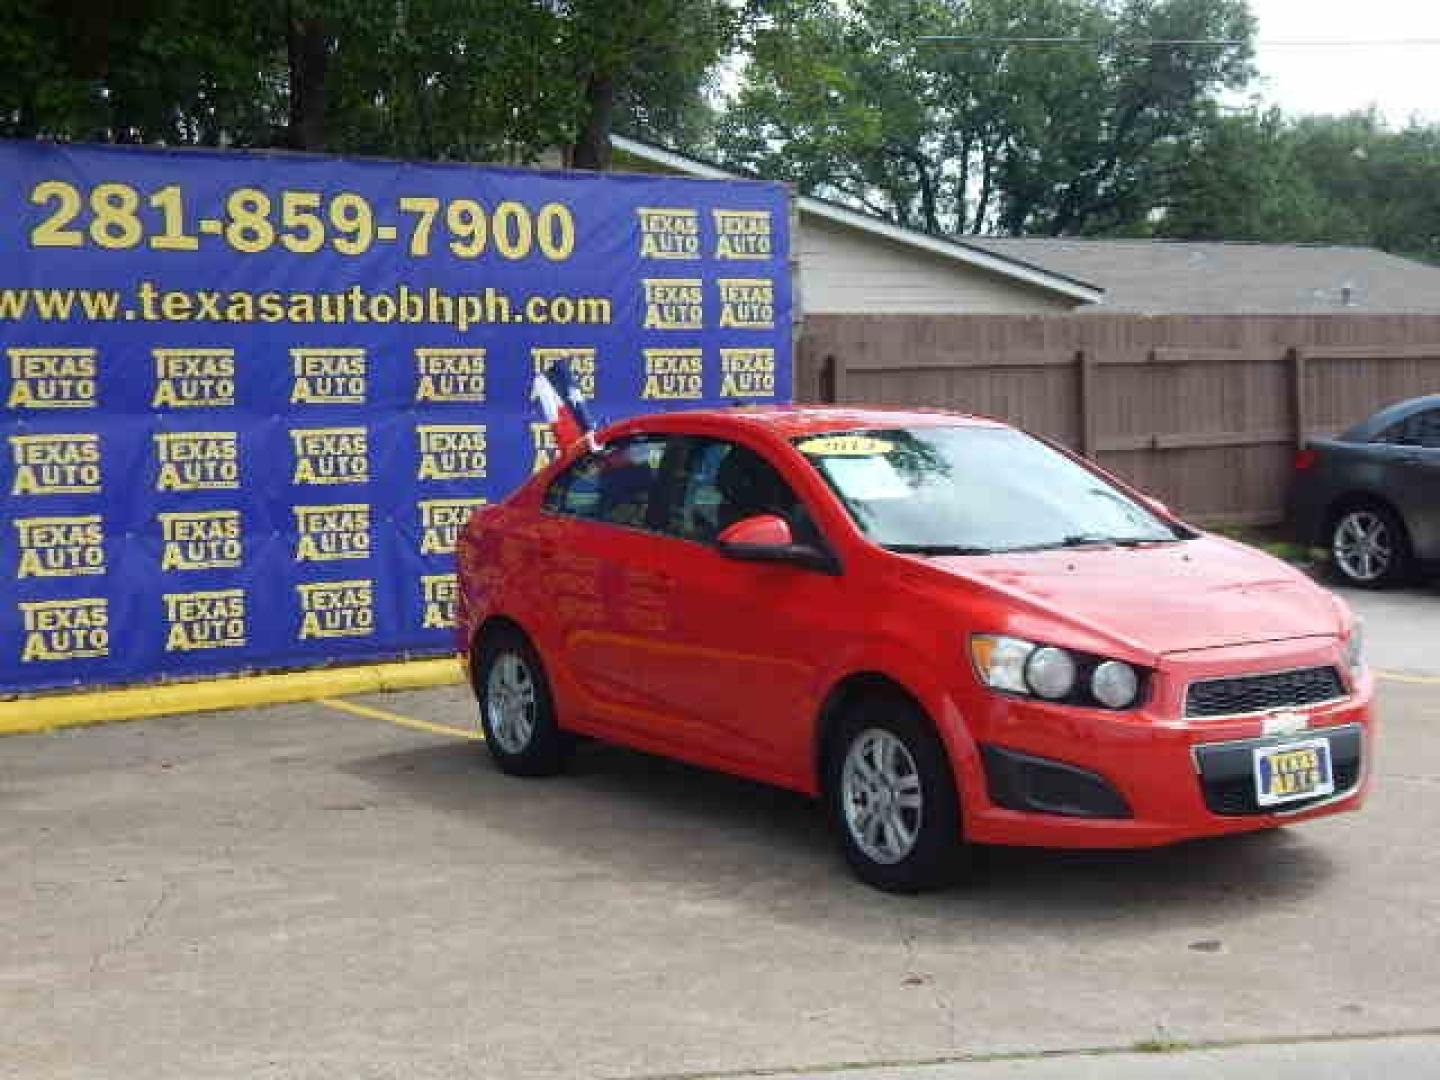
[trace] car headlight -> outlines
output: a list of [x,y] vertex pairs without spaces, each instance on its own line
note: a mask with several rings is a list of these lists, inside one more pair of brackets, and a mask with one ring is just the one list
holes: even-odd
[[1032,643],[1015,638],[997,635],[975,635],[971,640],[972,659],[981,678],[990,688],[1012,693],[1029,693],[1024,677],[1026,662],[1036,647]]
[[1362,619],[1356,618],[1351,628],[1349,636],[1345,643],[1345,659],[1352,675],[1358,676],[1363,673],[1365,666],[1364,643],[1364,632]]
[[1058,700],[1067,696],[1074,688],[1077,674],[1075,661],[1069,653],[1062,649],[1051,646],[1044,646],[1033,649],[1025,665],[1025,682],[1032,692],[1046,699]]
[[1004,635],[978,634],[970,637],[971,658],[978,676],[988,688],[1006,693],[1118,710],[1130,708],[1140,700],[1143,687],[1143,673],[1128,663]]
[[1091,675],[1090,690],[1096,699],[1109,708],[1123,709],[1133,705],[1139,694],[1139,678],[1135,669],[1130,665],[1121,661],[1106,660],[1096,665]]

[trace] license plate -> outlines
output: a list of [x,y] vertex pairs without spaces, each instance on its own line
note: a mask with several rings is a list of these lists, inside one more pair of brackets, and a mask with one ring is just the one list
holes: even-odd
[[1257,805],[1263,807],[1276,805],[1333,794],[1335,790],[1329,740],[1321,738],[1259,748],[1253,750]]

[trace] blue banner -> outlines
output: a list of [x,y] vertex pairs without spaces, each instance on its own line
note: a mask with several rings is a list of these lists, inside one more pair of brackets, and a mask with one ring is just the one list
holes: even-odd
[[640,412],[725,402],[788,400],[791,386],[791,308],[787,192],[775,184],[343,160],[321,157],[0,143],[0,508],[0,692],[445,652],[453,647],[454,537],[474,506],[502,498],[555,452],[527,396],[536,367],[568,360],[601,423]]

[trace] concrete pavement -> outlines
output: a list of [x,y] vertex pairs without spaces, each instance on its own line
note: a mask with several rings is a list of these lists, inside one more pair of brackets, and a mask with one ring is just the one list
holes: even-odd
[[1366,641],[1371,663],[1378,668],[1399,673],[1440,676],[1440,577],[1404,589],[1380,591],[1340,588],[1335,589],[1365,621]]
[[1268,1080],[1351,1080],[1383,1076],[1414,1078],[1440,1076],[1440,1039],[1400,1037],[1378,1039],[1313,1041],[1301,1043],[1264,1043],[1229,1047],[1159,1052],[1071,1054],[985,1062],[957,1062],[819,1072],[771,1074],[774,1080],[1059,1080],[1212,1080],[1223,1077],[1264,1077]]
[[[642,1078],[784,1070],[817,1076],[844,1066],[1103,1047],[1435,1032],[1440,1013],[1440,685],[1385,683],[1378,792],[1364,813],[1257,836],[1137,853],[994,852],[972,885],[919,899],[880,895],[849,879],[811,805],[787,794],[602,746],[585,747],[573,776],[533,783],[499,776],[472,742],[383,722],[386,712],[434,726],[467,722],[472,708],[459,688],[362,698],[363,716],[315,703],[0,739],[0,1016],[5,1017],[0,1076],[185,1078],[326,1077]],[[1117,1073],[1129,1059],[1067,1058],[1066,1077]],[[1052,1065],[1043,1060],[944,1066],[981,1077]],[[1429,1035],[1417,1047],[1395,1039],[1356,1054],[1429,1054]],[[1192,1055],[1142,1055],[1138,1067],[1176,1068]]]

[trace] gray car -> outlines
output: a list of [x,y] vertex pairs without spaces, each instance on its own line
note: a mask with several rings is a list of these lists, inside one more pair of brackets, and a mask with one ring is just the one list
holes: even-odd
[[1290,519],[1301,541],[1328,549],[1336,573],[1349,584],[1377,588],[1399,582],[1419,571],[1440,566],[1440,395],[1431,395],[1391,405],[1334,438],[1312,439],[1297,453],[1289,503]]

